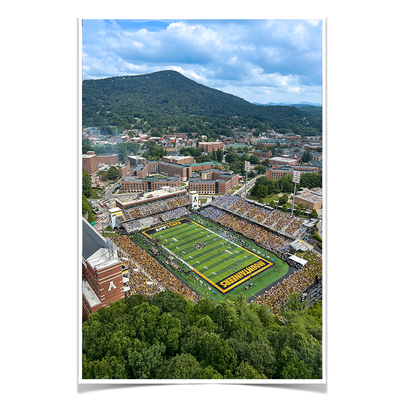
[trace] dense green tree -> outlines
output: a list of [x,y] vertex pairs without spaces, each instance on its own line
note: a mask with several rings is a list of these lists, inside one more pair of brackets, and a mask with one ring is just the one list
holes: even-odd
[[242,156],[240,156],[240,160],[243,161],[249,161],[249,157],[248,154],[242,154]]
[[179,347],[180,337],[182,332],[180,320],[171,316],[166,313],[163,313],[157,325],[154,333],[156,341],[165,345],[167,354],[171,355],[175,354]]
[[211,157],[207,155],[201,155],[196,158],[196,162],[201,163],[211,161]]
[[[307,364],[302,360],[295,356],[290,355],[290,349],[285,349],[284,353],[285,357],[285,365],[282,370],[280,378],[285,379],[312,379],[312,371],[307,368]],[[286,353],[289,353],[287,356]]]
[[257,156],[253,155],[252,154],[249,158],[249,160],[251,164],[255,164],[255,165],[259,164],[259,158]]
[[264,374],[260,373],[247,362],[242,361],[236,370],[233,378],[236,379],[265,379],[267,378]]
[[265,307],[254,303],[248,304],[244,296],[228,297],[225,302],[203,299],[195,303],[171,292],[165,291],[148,300],[142,295],[135,295],[118,301],[91,314],[82,326],[82,378],[87,379],[322,379],[322,301],[316,302],[311,308],[300,302],[299,294],[294,295],[286,302],[286,308],[281,310],[282,322]]
[[311,217],[314,218],[318,218],[318,213],[314,208],[311,212]]
[[267,197],[268,193],[268,187],[263,185],[264,186],[259,186],[257,190],[257,197],[262,198],[263,198]]
[[151,305],[158,307],[162,313],[180,312],[184,312],[187,303],[185,299],[177,293],[170,291],[163,291],[155,295],[150,301],[149,301]]
[[216,157],[218,162],[221,163],[222,163],[223,159],[223,151],[222,149],[218,149],[216,152]]
[[[148,379],[153,378],[157,375],[159,370],[164,364],[164,354],[167,347],[162,343],[157,343],[147,347],[144,343],[140,346],[136,345],[134,350],[130,351],[128,354],[128,371],[132,370],[132,379]],[[139,342],[136,338],[135,342]]]
[[288,202],[288,196],[286,193],[284,194],[279,198],[278,203],[280,205],[282,205]]
[[162,368],[158,375],[158,379],[199,379],[202,373],[203,369],[198,361],[191,354],[183,353],[184,354],[179,354],[170,360],[166,366]]
[[302,163],[306,163],[310,161],[311,159],[312,161],[312,156],[310,152],[309,151],[305,151],[303,154],[302,159]]
[[89,151],[93,151],[93,149],[89,141],[89,139],[83,139],[82,142],[82,154],[86,154]]
[[267,167],[261,164],[259,164],[255,166],[254,171],[255,169],[258,173],[262,174],[265,174]]
[[300,179],[300,183],[299,187],[306,187],[310,189],[315,188],[317,187],[322,188],[322,174],[312,173],[302,173]]
[[217,332],[218,328],[217,324],[215,324],[209,315],[206,315],[202,317],[198,319],[197,318],[196,325],[197,327],[205,331],[210,333],[215,332]]
[[110,180],[114,180],[118,178],[119,177],[119,173],[117,168],[115,166],[111,166],[107,171],[107,178]]
[[234,152],[230,152],[226,154],[225,158],[225,162],[230,163],[230,164],[234,162],[234,161],[238,161],[239,160],[239,156],[235,153]]
[[91,178],[87,171],[86,170],[82,168],[82,191],[83,195],[87,198],[90,198],[92,194],[92,189],[91,184],[92,186]]
[[282,177],[278,180],[278,185],[281,192],[286,193],[293,193],[294,189],[293,176],[291,175],[287,175]]
[[88,214],[88,222],[90,223],[94,221],[95,221],[95,215],[92,210],[92,208],[90,204],[84,195],[82,193],[82,216],[86,216],[84,215]]

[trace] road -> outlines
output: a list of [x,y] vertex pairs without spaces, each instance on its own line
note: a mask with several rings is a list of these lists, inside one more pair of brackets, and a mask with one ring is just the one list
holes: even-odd
[[106,191],[104,200],[106,201],[109,200],[115,196],[112,193],[115,187],[119,184],[122,179],[122,177],[120,178],[112,184],[111,185],[107,191]]
[[[260,176],[258,176],[252,179],[253,180],[248,181],[247,186],[247,194],[248,194],[250,190],[255,183],[256,179]],[[241,188],[232,194],[236,195],[240,197],[243,193],[244,195],[245,189],[245,183],[243,183],[243,187],[241,187]]]

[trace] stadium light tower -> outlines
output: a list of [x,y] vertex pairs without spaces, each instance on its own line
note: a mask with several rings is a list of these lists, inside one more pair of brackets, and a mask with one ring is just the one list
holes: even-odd
[[293,200],[291,214],[293,215],[294,204],[295,200],[296,187],[296,183],[299,183],[300,181],[300,177],[301,173],[298,171],[294,171],[293,174],[293,181],[295,184],[293,196]]
[[245,169],[246,173],[245,190],[245,202],[247,199],[247,176],[248,172],[250,169],[250,163],[249,161],[245,161]]

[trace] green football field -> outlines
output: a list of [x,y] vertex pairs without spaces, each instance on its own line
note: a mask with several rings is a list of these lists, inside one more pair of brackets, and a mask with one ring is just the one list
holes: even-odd
[[154,228],[142,232],[153,239],[159,239],[162,245],[188,264],[198,276],[223,294],[233,289],[254,276],[274,265],[274,263],[265,257],[228,241],[200,225],[194,222],[190,222],[186,219],[182,219],[171,223],[166,223]]

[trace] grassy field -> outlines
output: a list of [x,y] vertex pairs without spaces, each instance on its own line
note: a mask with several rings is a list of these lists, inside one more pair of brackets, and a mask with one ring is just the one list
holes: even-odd
[[179,224],[165,228],[168,224],[161,225],[157,233],[155,227],[144,232],[150,237],[160,239],[162,245],[191,266],[194,273],[190,274],[181,274],[182,279],[205,297],[206,296],[220,300],[228,293],[232,295],[242,293],[248,298],[284,275],[288,270],[287,264],[280,260],[273,254],[257,246],[253,243],[239,235],[234,236],[246,244],[238,242],[240,246],[226,240],[217,234],[216,229],[221,229],[221,227],[196,217],[197,222],[187,223],[182,220],[178,220]]

